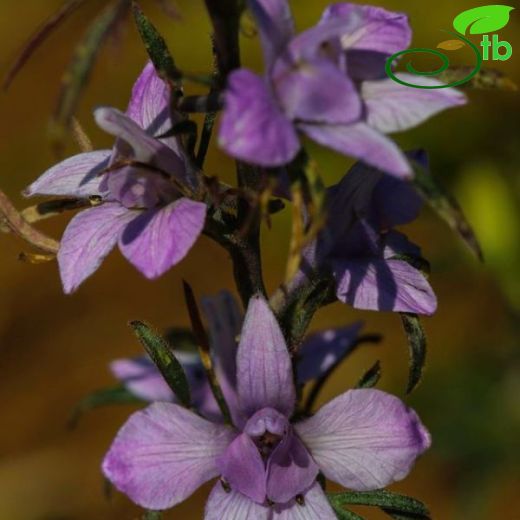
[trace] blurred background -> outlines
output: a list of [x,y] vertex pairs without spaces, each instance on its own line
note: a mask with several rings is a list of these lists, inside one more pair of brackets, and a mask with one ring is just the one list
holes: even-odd
[[[404,148],[425,147],[430,153],[433,173],[449,187],[461,203],[483,246],[486,263],[480,265],[464,246],[428,208],[407,231],[433,265],[431,279],[440,301],[438,313],[424,322],[429,338],[429,358],[425,381],[407,401],[416,408],[434,436],[433,448],[419,461],[411,476],[392,488],[426,501],[437,520],[519,519],[520,395],[520,109],[519,92],[469,91],[469,105],[440,115],[413,131],[395,137]],[[73,432],[65,424],[73,405],[92,390],[115,384],[106,367],[113,358],[139,354],[141,350],[126,324],[131,319],[145,319],[160,328],[189,324],[182,296],[181,278],[188,280],[200,296],[233,287],[229,257],[213,243],[203,237],[182,264],[154,283],[147,281],[116,252],[72,297],[63,295],[55,262],[33,266],[16,260],[26,245],[12,236],[0,235],[0,394],[2,404],[0,438],[0,520],[139,519],[141,511],[116,492],[109,501],[104,496],[99,463],[117,430],[132,410],[131,405],[99,409],[86,415]],[[91,0],[43,44],[7,93],[0,92],[0,187],[22,208],[21,190],[57,160],[49,146],[47,126],[57,96],[60,77],[79,38],[104,2]],[[328,399],[355,382],[377,358],[383,363],[383,377],[379,388],[404,396],[408,353],[398,317],[393,314],[361,312],[337,303],[319,312],[312,325],[312,330],[364,320],[366,332],[383,332],[384,343],[359,349],[329,382],[321,398]],[[77,116],[98,148],[111,146],[111,139],[96,129],[90,113],[96,105],[106,104],[125,109],[132,84],[146,59],[134,26],[128,22],[102,50]],[[143,9],[164,33],[181,68],[195,72],[210,71],[209,25],[201,0],[178,0],[176,4],[182,20],[172,21],[150,0],[141,1]],[[1,0],[0,5],[0,71],[3,75],[29,33],[60,4],[62,0]],[[414,31],[413,46],[434,47],[446,37],[438,29],[449,29],[456,13],[483,4],[478,1],[442,0],[428,3],[405,0],[378,2],[381,6],[409,13]],[[290,217],[287,211],[274,217],[272,230],[263,230],[265,277],[272,291],[283,277]],[[499,35],[513,44],[513,58],[495,65],[519,84],[520,13],[513,11],[509,25]],[[351,163],[344,158],[311,146],[327,184],[335,182]],[[208,489],[207,485],[165,518],[199,519]],[[326,1],[292,2],[300,29],[315,23]],[[207,164],[207,172],[231,181],[232,163],[213,146]],[[243,61],[254,69],[261,66],[258,43],[244,21]],[[40,228],[58,239],[70,214],[41,224]],[[369,520],[387,518],[374,510],[357,509]],[[67,155],[78,151],[70,140]]]

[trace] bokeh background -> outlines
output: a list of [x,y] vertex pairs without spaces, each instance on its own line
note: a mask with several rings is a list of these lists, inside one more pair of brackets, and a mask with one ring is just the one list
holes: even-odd
[[[479,264],[445,225],[427,209],[407,233],[422,246],[432,265],[431,279],[440,301],[438,313],[424,322],[429,338],[429,361],[425,381],[407,401],[417,409],[433,434],[433,448],[419,461],[411,476],[393,488],[428,502],[436,520],[483,520],[520,518],[519,474],[520,434],[520,351],[520,108],[518,92],[471,91],[468,106],[442,114],[416,130],[396,136],[403,148],[424,147],[430,151],[433,171],[458,197],[482,244],[487,262]],[[96,410],[84,417],[74,432],[66,429],[67,416],[76,402],[92,390],[114,384],[106,366],[112,358],[139,354],[140,348],[126,324],[129,319],[145,319],[160,327],[188,324],[181,291],[181,278],[189,280],[198,294],[212,294],[224,287],[233,288],[228,255],[203,237],[185,261],[158,281],[147,282],[116,252],[72,297],[62,294],[56,264],[30,265],[18,262],[17,255],[27,247],[17,239],[3,234],[0,238],[0,520],[64,520],[140,518],[140,511],[116,492],[110,501],[104,497],[99,462],[117,430],[133,408],[128,405]],[[74,46],[103,1],[91,0],[41,47],[7,93],[0,93],[0,185],[21,208],[25,204],[19,192],[55,161],[47,136],[49,115],[55,103],[61,75]],[[356,382],[363,371],[380,358],[384,372],[380,387],[404,396],[408,352],[398,318],[391,314],[360,312],[336,303],[318,313],[311,329],[342,325],[362,318],[367,332],[383,332],[384,344],[362,348],[335,374],[321,397],[327,399]],[[80,107],[79,119],[98,147],[109,147],[111,139],[96,129],[91,116],[92,108],[103,103],[124,109],[131,86],[146,58],[134,27],[130,22],[104,47]],[[181,68],[200,73],[210,70],[209,25],[201,0],[177,0],[181,21],[170,21],[153,2],[142,0],[143,7],[168,40]],[[4,73],[25,38],[62,0],[1,0],[0,5],[0,72]],[[415,46],[433,47],[445,38],[439,29],[450,28],[453,16],[482,2],[445,0],[430,2],[396,0],[377,4],[410,13]],[[270,290],[275,288],[283,275],[290,215],[286,212],[274,217],[274,228],[263,232],[265,276]],[[513,58],[496,66],[519,83],[520,15],[517,11],[499,35],[513,44]],[[348,160],[317,148],[310,148],[327,183],[333,183],[350,166]],[[315,22],[326,1],[292,2],[300,29]],[[208,487],[174,510],[166,518],[199,519]],[[244,21],[243,62],[257,69],[261,66],[258,43]],[[230,180],[231,162],[213,147],[206,167],[209,173]],[[41,224],[44,231],[59,237],[70,215]],[[369,519],[385,518],[373,510],[358,509]],[[71,141],[66,153],[77,151]]]

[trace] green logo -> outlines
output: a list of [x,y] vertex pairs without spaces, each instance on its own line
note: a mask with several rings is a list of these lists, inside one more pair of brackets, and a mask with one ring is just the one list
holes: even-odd
[[[409,87],[427,89],[437,89],[458,86],[471,80],[480,70],[483,62],[491,59],[495,61],[504,61],[510,59],[513,53],[511,44],[506,41],[500,41],[497,34],[493,34],[491,40],[488,34],[500,30],[509,23],[510,12],[515,8],[505,5],[488,5],[467,10],[456,16],[453,22],[453,27],[458,32],[446,31],[457,39],[446,40],[438,44],[437,48],[444,50],[451,51],[467,46],[471,48],[475,56],[475,66],[466,77],[448,84],[429,86],[410,83],[402,80],[395,75],[392,66],[395,60],[409,54],[419,53],[433,55],[441,60],[441,65],[433,71],[418,71],[409,60],[404,67],[408,72],[418,76],[425,76],[430,77],[438,75],[445,71],[449,66],[449,59],[447,55],[438,50],[426,48],[414,48],[401,51],[389,57],[386,63],[385,69],[388,76],[396,82]],[[466,37],[467,34],[472,35],[483,35],[480,45],[482,53],[477,46]]]

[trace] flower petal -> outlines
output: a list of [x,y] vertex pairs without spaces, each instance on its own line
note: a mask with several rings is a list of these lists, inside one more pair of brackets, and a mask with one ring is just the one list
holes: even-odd
[[315,123],[320,122],[332,124],[342,123],[347,124],[359,119],[362,108],[361,101],[355,86],[345,73],[327,58],[301,64],[288,63],[284,60],[279,61],[273,71],[273,80],[278,98],[287,117],[291,119]]
[[257,447],[249,435],[242,433],[229,445],[223,455],[219,458],[218,465],[220,473],[225,481],[228,483],[232,490],[237,491],[241,493],[257,503],[264,503],[266,496],[266,474],[264,462]]
[[237,356],[237,382],[239,398],[244,412],[249,415],[263,408],[271,407],[288,417],[292,414],[295,403],[295,390],[293,382],[291,359],[280,327],[266,300],[258,295],[250,299],[242,330]]
[[327,478],[349,488],[360,491],[382,488],[407,476],[416,458],[430,446],[430,436],[415,413],[396,397],[374,389],[349,390],[333,400],[319,410],[313,417],[295,425],[296,430]]
[[133,358],[116,359],[110,363],[110,370],[119,381],[133,394],[139,398],[150,402],[159,401],[163,401],[170,402],[175,400],[175,396],[153,362],[148,358],[144,356]]
[[116,203],[106,203],[100,206],[87,209],[77,214],[69,223],[62,237],[59,251],[57,257],[63,286],[66,293],[71,293],[88,277],[96,270],[115,245],[123,228],[135,217],[135,212],[129,210]]
[[[415,127],[441,111],[453,107],[462,105],[466,103],[466,95],[452,88],[429,89],[411,88],[400,84],[388,78],[375,81],[364,81],[361,85],[361,94],[367,109],[367,123],[378,132],[387,133],[402,131]],[[413,84],[425,86],[441,85],[442,83],[434,79],[405,74],[397,74],[398,78]]]
[[162,208],[150,210],[142,213],[129,224],[120,237],[119,246],[122,253],[135,267],[149,279],[153,279],[160,276],[183,259],[196,241],[204,226],[206,211],[206,204],[182,198]]
[[48,170],[43,174],[24,191],[25,196],[45,195],[69,196],[73,197],[86,198],[92,196],[101,196],[100,188],[101,174],[108,165],[111,154],[111,150],[100,150],[98,151],[88,152],[73,156],[57,164]]
[[341,153],[355,157],[362,160],[369,165],[400,178],[410,178],[412,174],[411,168],[405,156],[399,149],[395,143],[363,122],[350,125],[311,125],[301,124],[297,126],[312,139],[323,145],[331,148]]
[[336,293],[338,300],[349,304],[358,309],[415,313],[429,315],[435,312],[437,305],[436,297],[430,285],[422,273],[404,261],[400,260],[370,258],[366,260],[334,260],[333,265],[333,273],[337,284]]
[[346,327],[321,331],[308,336],[300,348],[299,353],[299,359],[297,363],[297,378],[299,383],[303,384],[311,380],[319,377],[329,370],[336,362],[344,357],[354,345],[357,337],[363,325],[363,322],[357,322]]
[[294,24],[290,8],[287,0],[249,0],[248,5],[257,23],[259,31],[267,70],[271,67],[278,55],[282,52],[293,35],[294,31]]
[[306,448],[291,428],[278,444],[268,460],[267,471],[267,497],[276,503],[286,503],[305,491],[308,487],[312,485],[318,475],[319,469]]
[[314,483],[310,488],[303,496],[303,504],[299,504],[294,500],[284,505],[275,505],[273,508],[273,515],[272,520],[336,520],[337,518],[319,483]]
[[204,520],[242,520],[246,519],[257,520],[270,520],[271,516],[270,508],[256,503],[244,495],[234,490],[226,491],[219,481],[214,487],[210,494],[206,504]]
[[279,166],[290,162],[295,156],[300,148],[299,140],[291,121],[281,112],[262,78],[245,69],[240,69],[231,74],[228,81],[228,86],[225,96],[225,107],[219,133],[219,142],[222,148],[232,156],[247,162],[264,166]]
[[103,473],[118,489],[126,494],[136,503],[149,509],[160,510],[169,508],[187,498],[201,485],[219,474],[216,461],[230,443],[234,434],[230,428],[211,423],[176,404],[168,403],[154,403],[147,408],[132,415],[118,433],[103,462]]

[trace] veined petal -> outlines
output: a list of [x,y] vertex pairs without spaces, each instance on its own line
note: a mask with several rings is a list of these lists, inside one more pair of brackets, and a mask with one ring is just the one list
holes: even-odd
[[271,512],[269,507],[258,504],[239,492],[233,490],[225,491],[222,485],[219,481],[214,487],[207,500],[205,511],[204,520],[243,520],[247,519],[256,520],[271,520]]
[[341,328],[324,330],[313,334],[306,338],[299,351],[299,359],[297,363],[297,374],[298,382],[302,384],[319,377],[329,370],[338,360],[343,358],[353,346],[358,335],[363,325],[363,322],[357,322],[349,326]]
[[250,299],[242,330],[237,357],[237,382],[239,399],[245,413],[250,415],[263,408],[273,408],[288,417],[292,414],[295,403],[295,389],[293,384],[291,359],[280,327],[266,300],[261,296],[257,295]]
[[146,508],[157,510],[167,509],[187,498],[201,485],[219,474],[216,461],[232,440],[234,433],[230,428],[212,423],[175,404],[169,403],[154,403],[144,410],[134,413],[120,430],[103,461],[103,471],[106,477],[121,491],[126,494],[136,503]]
[[[387,133],[402,131],[415,127],[441,111],[453,107],[462,105],[466,103],[466,95],[453,88],[430,89],[412,88],[400,84],[389,78],[373,81],[364,81],[361,85],[361,94],[367,109],[367,123],[378,132]],[[434,79],[407,74],[395,74],[400,79],[417,85],[428,86],[442,85],[442,83]]]
[[98,151],[88,152],[73,156],[57,164],[48,170],[43,174],[24,191],[25,196],[44,195],[52,195],[85,198],[92,196],[101,196],[100,185],[102,172],[108,165],[111,154],[111,150],[100,150]]
[[88,277],[94,272],[116,244],[122,230],[135,216],[135,212],[131,211],[117,203],[106,203],[97,207],[90,208],[80,212],[69,223],[63,235],[57,257],[63,286],[66,293],[71,293]]
[[437,302],[434,292],[423,274],[405,261],[388,259],[369,258],[365,260],[343,260],[337,259],[333,261],[333,273],[337,283],[336,294],[338,299],[359,309],[400,312],[409,312],[427,315],[433,314],[437,306]]
[[407,476],[417,457],[430,446],[430,436],[415,413],[396,397],[374,389],[349,390],[333,400],[319,410],[314,416],[295,425],[296,430],[327,478],[349,488],[360,491],[382,488]]
[[299,139],[292,123],[281,111],[263,79],[246,69],[239,69],[230,75],[225,96],[225,107],[219,133],[219,142],[221,147],[232,156],[250,163],[268,167],[280,166],[289,162],[294,158],[300,147]]
[[298,504],[294,499],[284,505],[274,505],[273,512],[272,520],[336,520],[337,518],[319,483],[314,483],[310,488],[303,496],[303,504]]
[[134,266],[148,278],[153,279],[160,276],[183,259],[196,241],[204,226],[206,211],[206,204],[182,198],[162,208],[149,210],[142,213],[129,224],[121,235],[119,242],[119,246],[122,253]]
[[369,165],[399,178],[410,178],[412,174],[411,168],[405,156],[394,142],[362,122],[350,125],[326,125],[322,124],[316,125],[299,124],[298,127],[312,139],[323,145],[331,148],[341,153],[355,157],[362,160]]
[[277,57],[284,49],[294,33],[294,24],[289,5],[287,0],[248,0],[249,7],[257,23],[260,35],[267,70],[271,67]]

